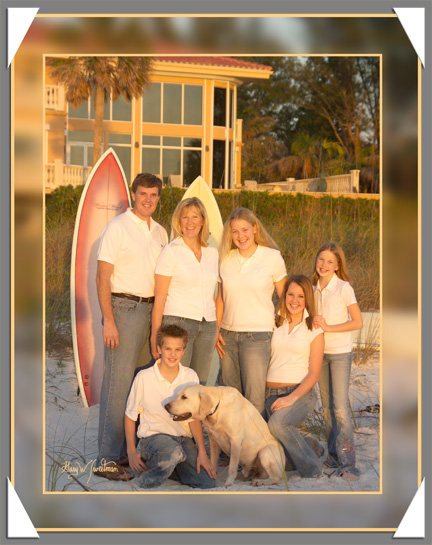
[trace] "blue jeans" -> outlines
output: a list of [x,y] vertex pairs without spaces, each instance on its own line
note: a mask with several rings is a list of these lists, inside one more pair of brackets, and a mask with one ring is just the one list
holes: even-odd
[[275,400],[280,397],[287,396],[297,388],[297,386],[279,388],[267,388],[265,405],[267,414],[269,415],[268,424],[270,431],[274,437],[280,441],[284,448],[287,459],[291,466],[297,469],[302,477],[316,477],[321,475],[323,470],[323,464],[310,446],[306,441],[304,435],[295,428],[303,423],[306,418],[314,411],[317,399],[316,393],[314,389],[311,390],[304,395],[290,407],[271,412],[271,407]]
[[216,480],[211,478],[202,466],[199,474],[196,469],[196,464],[198,452],[195,443],[190,437],[182,436],[175,436],[159,433],[147,437],[140,440],[140,451],[148,469],[140,473],[138,483],[141,488],[151,488],[159,486],[174,472],[176,476],[182,484],[195,488],[212,488],[216,486]]
[[182,365],[192,368],[198,375],[201,384],[206,384],[208,377],[215,345],[217,332],[216,321],[209,322],[204,319],[201,321],[170,315],[164,315],[162,321],[162,325],[175,324],[185,329],[188,333],[189,337],[185,352],[181,361]]
[[152,304],[143,302],[139,303],[131,300],[113,297],[111,299],[115,321],[119,335],[119,344],[117,348],[112,350],[105,347],[105,365],[100,400],[99,426],[98,441],[99,454],[97,464],[103,459],[107,462],[117,460],[127,454],[124,430],[124,417],[127,398],[138,362],[138,358],[145,342],[148,342],[150,331]]
[[321,373],[319,382],[328,446],[328,452],[340,469],[359,475],[359,470],[355,467],[356,457],[354,447],[352,417],[349,402],[349,388],[352,352],[340,354],[324,354]]
[[265,386],[267,373],[271,355],[271,344],[272,332],[241,332],[229,331],[221,328],[220,332],[225,343],[224,349],[225,353],[224,357],[220,359],[222,374],[222,379],[225,386],[230,386],[235,388],[247,398],[257,409],[262,414],[264,410]]

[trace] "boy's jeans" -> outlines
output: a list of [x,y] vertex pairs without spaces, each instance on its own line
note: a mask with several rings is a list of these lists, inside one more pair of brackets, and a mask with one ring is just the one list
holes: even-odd
[[321,373],[319,383],[328,444],[328,451],[337,466],[341,469],[359,475],[359,470],[355,467],[356,457],[354,448],[352,419],[349,401],[349,388],[352,352],[340,354],[324,354]]
[[131,300],[115,297],[111,297],[115,322],[119,333],[119,345],[116,349],[112,350],[105,347],[105,365],[100,400],[99,429],[98,441],[99,453],[97,465],[103,460],[107,462],[116,461],[126,454],[126,446],[124,430],[124,416],[127,398],[138,362],[139,356],[145,342],[148,342],[151,320],[152,304],[143,302],[139,303]]
[[222,373],[222,379],[225,386],[230,386],[235,388],[247,398],[257,409],[262,414],[264,410],[265,389],[266,377],[271,355],[271,344],[272,332],[239,332],[229,331],[221,328],[220,332],[225,343],[224,349],[225,353],[224,357],[220,360]]
[[280,441],[283,446],[289,462],[293,462],[293,466],[297,469],[302,477],[319,477],[322,473],[323,467],[322,463],[309,444],[307,443],[303,434],[297,430],[296,426],[302,424],[307,417],[314,411],[317,399],[316,393],[314,389],[311,390],[304,395],[290,407],[271,412],[271,407],[275,400],[280,397],[287,396],[297,388],[297,386],[291,386],[279,388],[267,388],[266,393],[267,397],[265,403],[267,413],[269,417],[268,424],[270,431],[275,438]]
[[143,488],[151,488],[159,486],[174,472],[182,484],[195,488],[212,488],[216,486],[216,480],[211,478],[203,467],[200,468],[200,473],[197,473],[196,467],[197,455],[197,448],[194,442],[190,437],[180,436],[174,436],[166,434],[155,434],[140,440],[140,448],[142,457],[147,465],[148,469],[140,474],[138,482],[139,486]]

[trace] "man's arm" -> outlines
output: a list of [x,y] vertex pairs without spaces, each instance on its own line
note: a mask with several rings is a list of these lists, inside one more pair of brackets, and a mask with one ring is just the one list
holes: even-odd
[[98,261],[96,281],[99,302],[103,317],[103,337],[105,346],[111,349],[116,349],[119,343],[118,331],[115,323],[111,301],[111,291],[110,278],[114,269],[114,265],[104,261]]

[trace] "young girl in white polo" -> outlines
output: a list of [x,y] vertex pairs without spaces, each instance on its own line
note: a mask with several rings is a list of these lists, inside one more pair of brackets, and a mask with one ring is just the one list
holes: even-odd
[[223,384],[237,388],[260,412],[264,412],[265,386],[266,376],[271,354],[271,339],[274,326],[274,305],[272,299],[275,288],[280,298],[286,279],[286,267],[282,256],[275,243],[253,212],[245,208],[238,208],[232,212],[225,224],[220,249],[220,259],[219,288],[216,308],[219,330],[216,345],[220,356]]
[[352,331],[363,328],[361,312],[347,273],[344,252],[336,242],[329,242],[320,247],[317,253],[313,278],[316,315],[313,321],[314,327],[319,327],[324,331],[325,343],[323,362],[319,383],[325,422],[329,455],[324,466],[339,468],[340,473],[345,480],[352,481],[358,478],[359,472],[355,465],[356,459],[353,437],[353,429],[348,396],[352,356]]

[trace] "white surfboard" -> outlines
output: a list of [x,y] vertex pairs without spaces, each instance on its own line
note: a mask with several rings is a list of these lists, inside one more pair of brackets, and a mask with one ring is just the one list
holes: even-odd
[[[199,198],[203,203],[206,209],[209,221],[209,227],[210,235],[208,243],[218,249],[222,239],[223,227],[223,223],[219,208],[211,189],[209,186],[201,176],[198,176],[188,188],[183,196],[182,200],[193,197]],[[219,369],[219,356],[216,349],[213,355],[207,384],[211,387],[215,383]]]

